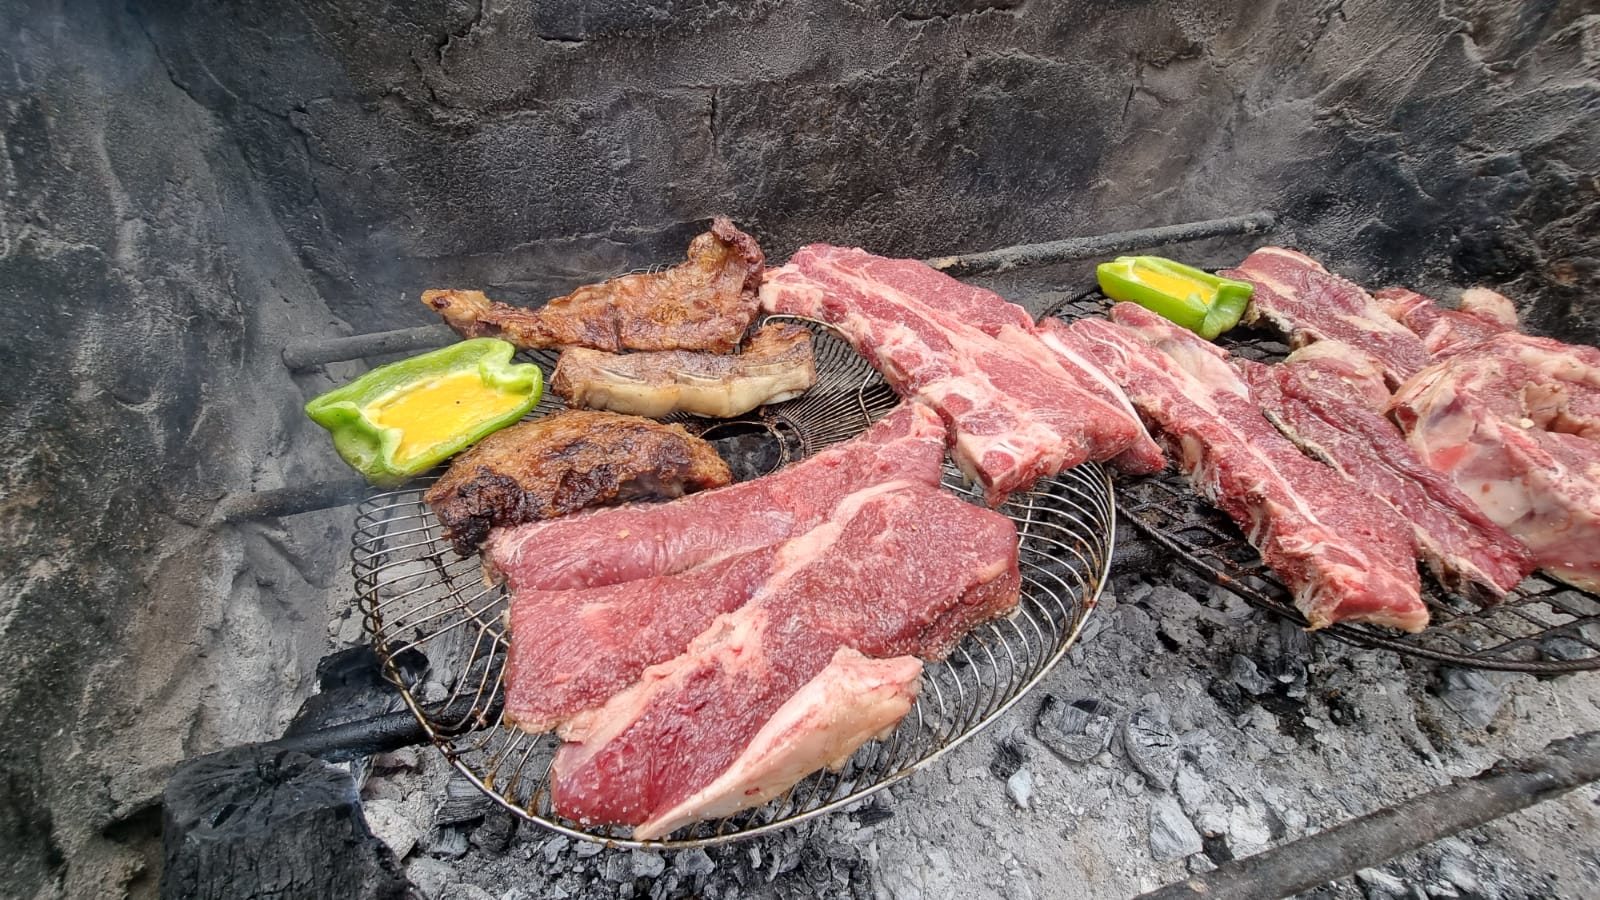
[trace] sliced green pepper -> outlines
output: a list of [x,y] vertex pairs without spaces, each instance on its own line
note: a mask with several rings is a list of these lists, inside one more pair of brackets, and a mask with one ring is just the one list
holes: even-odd
[[309,417],[330,431],[336,450],[346,462],[377,485],[393,485],[434,466],[492,432],[518,420],[538,403],[543,391],[542,373],[536,364],[512,364],[513,345],[495,338],[477,338],[377,368],[348,384],[314,398],[304,407]]
[[1164,258],[1153,256],[1124,256],[1097,266],[1097,277],[1102,291],[1114,300],[1136,303],[1211,341],[1238,323],[1253,293],[1253,285],[1246,282],[1224,278]]

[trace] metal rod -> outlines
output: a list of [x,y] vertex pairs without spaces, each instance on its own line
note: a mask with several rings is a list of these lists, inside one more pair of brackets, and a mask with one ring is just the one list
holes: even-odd
[[1537,756],[1498,763],[1471,779],[1460,779],[1393,807],[1385,808],[1275,849],[1224,864],[1215,870],[1140,896],[1139,900],[1190,900],[1201,897],[1234,900],[1270,900],[1290,896],[1383,862],[1398,855],[1560,795],[1600,778],[1600,734],[1599,730],[1552,742]]
[[[939,257],[927,260],[930,266],[956,274],[1003,271],[1011,268],[1058,263],[1139,248],[1147,248],[1214,237],[1251,234],[1271,230],[1277,222],[1273,213],[1264,211],[1237,216],[1035,244],[1022,245],[973,254]],[[333,362],[394,353],[437,348],[455,340],[454,334],[443,324],[344,337],[295,341],[286,346],[282,355],[287,368],[298,371]]]
[[370,486],[359,478],[310,482],[306,484],[264,491],[231,493],[219,500],[213,515],[213,521],[230,523],[242,520],[278,517],[343,506],[357,502],[365,496]]
[[439,324],[406,329],[335,338],[301,340],[292,342],[285,347],[282,353],[284,364],[291,370],[303,370],[332,362],[442,347],[456,340],[456,335],[446,326]]
[[1273,212],[1261,211],[1244,215],[1034,244],[1019,245],[978,253],[933,258],[926,261],[930,266],[954,274],[970,274],[984,272],[998,272],[1020,267],[1046,265],[1094,257],[1134,249],[1146,248],[1223,236],[1247,235],[1271,230],[1277,224]]

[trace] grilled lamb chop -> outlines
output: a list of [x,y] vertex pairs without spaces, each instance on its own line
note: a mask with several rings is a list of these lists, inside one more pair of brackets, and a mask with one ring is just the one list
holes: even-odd
[[731,353],[753,321],[757,308],[757,292],[764,266],[764,255],[755,240],[718,216],[709,231],[698,236],[690,243],[687,262],[663,272],[627,275],[584,287],[533,310],[491,301],[479,291],[437,290],[424,292],[422,302],[439,313],[453,330],[465,337],[499,337],[523,349],[578,346],[611,352],[626,350],[696,350],[718,353]]
[[708,417],[726,418],[741,415],[761,405],[791,399],[808,390],[817,380],[809,330],[796,325],[769,325],[756,331],[741,354],[727,355],[682,351],[643,352],[622,355],[584,348],[573,348],[563,351],[549,387],[572,407],[597,409],[656,418],[679,412]]
[[492,528],[556,517],[585,508],[633,500],[675,498],[694,491],[728,485],[732,480],[731,472],[709,443],[688,434],[682,427],[607,412],[567,411],[510,427],[493,434],[456,458],[443,477],[423,497],[444,526],[444,535],[462,556],[472,554]]

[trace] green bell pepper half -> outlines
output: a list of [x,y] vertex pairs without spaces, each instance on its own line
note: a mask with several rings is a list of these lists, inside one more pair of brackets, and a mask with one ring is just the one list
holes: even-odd
[[1097,266],[1097,278],[1102,291],[1113,300],[1135,303],[1211,341],[1238,323],[1253,293],[1253,284],[1221,277],[1157,256],[1124,256]]
[[[350,383],[316,397],[305,405],[306,415],[330,432],[337,452],[351,466],[376,485],[392,486],[435,466],[494,431],[517,421],[537,404],[543,393],[542,372],[536,364],[513,364],[514,345],[491,337],[462,341],[434,351],[378,367]],[[475,371],[487,388],[522,398],[516,405],[495,416],[468,423],[445,440],[412,450],[404,461],[396,458],[404,434],[400,428],[382,427],[368,414],[381,404],[441,378]]]

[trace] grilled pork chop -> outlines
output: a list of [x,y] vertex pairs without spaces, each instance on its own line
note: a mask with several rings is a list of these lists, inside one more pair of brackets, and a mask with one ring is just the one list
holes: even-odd
[[727,355],[685,351],[645,352],[619,355],[586,348],[573,348],[563,351],[549,387],[571,406],[658,418],[678,411],[706,417],[726,418],[741,415],[761,405],[791,399],[808,390],[817,381],[810,331],[797,325],[772,324],[755,331],[742,354]]
[[585,508],[633,500],[675,498],[694,491],[726,485],[732,481],[731,471],[709,444],[676,425],[666,425],[641,418],[596,411],[567,411],[502,429],[459,456],[423,497],[444,526],[444,535],[462,556],[470,555],[487,536],[491,528],[556,517]]
[[717,217],[710,230],[691,241],[686,263],[662,272],[627,275],[584,287],[533,310],[491,301],[479,291],[437,290],[424,292],[422,302],[439,313],[450,327],[465,337],[499,337],[525,350],[577,346],[612,352],[627,350],[696,350],[718,353],[731,353],[753,321],[757,308],[757,292],[764,266],[764,255],[755,240],[732,225],[728,219]]

